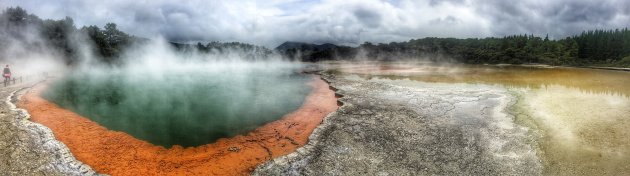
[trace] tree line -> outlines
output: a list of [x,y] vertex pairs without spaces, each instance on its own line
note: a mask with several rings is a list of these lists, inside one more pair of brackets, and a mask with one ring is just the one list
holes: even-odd
[[241,59],[252,61],[257,60],[265,60],[269,58],[276,53],[274,51],[262,46],[259,46],[245,43],[237,42],[220,42],[214,41],[206,44],[199,42],[196,44],[186,44],[170,42],[171,45],[174,46],[177,51],[186,53],[187,52],[196,52],[207,53],[220,56],[227,57],[238,57]]
[[[135,42],[141,41],[142,39],[127,34],[119,30],[115,23],[107,23],[102,30],[97,26],[86,26],[79,28],[75,27],[73,19],[69,17],[59,20],[53,20],[49,19],[43,20],[36,16],[19,7],[11,7],[4,10],[0,15],[0,53],[5,57],[14,57],[32,52],[51,52],[59,55],[64,60],[66,64],[73,64],[80,58],[81,52],[78,48],[82,45],[89,44],[93,54],[100,60],[104,62],[113,62],[122,54],[122,50]],[[23,52],[20,52],[20,48],[25,48]],[[11,58],[1,58],[4,59],[13,59]]]
[[[454,38],[431,38],[413,39],[408,41],[374,44],[367,42],[356,47],[340,46],[329,44],[317,45],[302,43],[288,42],[280,46],[275,51],[264,47],[244,43],[234,42],[227,43],[215,42],[191,44],[171,43],[173,47],[180,51],[196,51],[218,53],[225,53],[232,50],[242,51],[243,57],[250,58],[265,57],[275,52],[279,52],[288,58],[304,61],[339,60],[352,60],[361,59],[378,60],[421,59],[439,62],[458,62],[476,64],[498,64],[502,63],[515,64],[535,63],[555,65],[590,65],[630,67],[630,31],[626,28],[613,30],[594,30],[561,39],[552,39],[531,35],[516,35],[500,37],[458,39]],[[99,60],[109,63],[117,62],[124,50],[135,44],[142,44],[149,40],[130,35],[119,30],[115,23],[108,23],[102,28],[95,26],[76,27],[72,18],[68,17],[60,20],[43,20],[19,7],[9,7],[0,14],[0,56],[5,57],[0,59],[10,59],[8,52],[13,52],[11,56],[44,50],[60,54],[67,64],[74,64],[81,56],[80,48],[88,44],[91,50]]]
[[[16,59],[10,57],[18,57],[28,55],[34,53],[50,53],[58,55],[66,64],[71,65],[77,63],[78,60],[85,56],[81,49],[87,47],[90,53],[99,61],[106,63],[115,64],[120,62],[121,57],[125,50],[131,48],[135,45],[142,45],[148,43],[149,39],[142,38],[131,35],[119,30],[115,23],[108,23],[102,28],[92,25],[79,28],[76,27],[72,18],[68,17],[58,20],[53,20],[49,19],[43,20],[35,15],[29,13],[20,7],[10,7],[0,13],[0,60],[7,60]],[[270,55],[273,51],[264,47],[248,44],[236,42],[223,43],[219,42],[211,42],[205,45],[199,43],[196,45],[170,42],[171,46],[178,51],[182,52],[197,51],[219,54],[227,54],[231,51],[241,51],[237,53],[244,58],[254,60]]]
[[461,39],[451,38],[432,38],[414,39],[404,42],[397,42],[373,44],[369,42],[364,43],[356,47],[348,47],[342,46],[325,49],[314,47],[301,46],[288,49],[284,48],[283,54],[292,57],[297,57],[305,61],[361,59],[378,60],[412,60],[421,59],[438,62],[458,62],[476,64],[524,64],[535,63],[555,65],[572,65],[577,66],[590,65],[630,67],[630,30],[626,29],[585,31],[580,34],[557,40],[551,40],[548,36],[542,37],[531,35],[515,35],[502,37],[476,38]]

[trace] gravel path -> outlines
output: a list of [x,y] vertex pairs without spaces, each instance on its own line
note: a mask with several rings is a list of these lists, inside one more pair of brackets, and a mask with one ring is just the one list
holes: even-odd
[[50,129],[44,126],[27,120],[29,116],[27,112],[21,109],[17,109],[14,104],[22,94],[36,83],[32,82],[4,87],[0,89],[0,97],[4,98],[2,103],[0,103],[0,175],[97,175],[89,166],[83,164],[75,159],[65,145],[55,139]]

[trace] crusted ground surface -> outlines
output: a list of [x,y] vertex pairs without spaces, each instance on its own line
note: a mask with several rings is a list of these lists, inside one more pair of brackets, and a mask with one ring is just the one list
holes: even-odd
[[[324,74],[324,78],[337,88],[343,105],[339,110],[330,114],[311,136],[308,144],[289,155],[275,159],[258,167],[253,175],[540,175],[542,167],[533,147],[535,137],[529,129],[515,124],[513,117],[504,111],[514,100],[507,91],[501,88],[489,86],[454,84],[445,85],[417,83],[406,81],[372,80],[364,80],[358,77]],[[1,89],[0,94],[7,101],[0,105],[0,175],[91,175],[95,174],[89,167],[75,160],[64,145],[54,139],[47,127],[27,121],[28,115],[22,110],[16,109],[13,104],[18,96],[12,96],[15,92],[31,85],[25,84]]]
[[489,86],[458,84],[430,84],[407,81],[373,80],[364,80],[358,77],[324,74],[323,78],[327,80],[336,88],[343,106],[337,111],[329,115],[320,127],[315,130],[307,145],[296,152],[273,160],[258,167],[253,175],[540,175],[542,171],[541,161],[536,154],[535,144],[536,134],[527,128],[514,123],[514,119],[506,110],[515,100],[507,91],[501,88]]
[[24,83],[0,88],[0,98],[2,98],[2,103],[0,103],[0,175],[97,175],[89,166],[83,164],[75,159],[64,144],[54,139],[51,131],[47,127],[31,122],[27,120],[29,116],[24,110],[16,109],[14,104],[20,95],[35,83]]

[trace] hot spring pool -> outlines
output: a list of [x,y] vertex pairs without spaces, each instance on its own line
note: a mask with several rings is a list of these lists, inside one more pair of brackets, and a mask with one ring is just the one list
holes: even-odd
[[252,67],[241,68],[217,67],[198,69],[170,69],[157,72],[150,69],[104,69],[105,71],[94,71],[86,70],[73,72],[54,82],[43,94],[46,99],[90,119],[111,130],[122,131],[142,140],[169,148],[174,145],[180,145],[186,147],[211,143],[220,138],[229,137],[248,132],[266,123],[276,120],[300,107],[311,89],[306,83],[312,78],[308,75],[298,74],[296,67],[284,68]]

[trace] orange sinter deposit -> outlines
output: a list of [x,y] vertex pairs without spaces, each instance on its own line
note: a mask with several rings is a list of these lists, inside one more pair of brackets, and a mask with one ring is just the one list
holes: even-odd
[[30,113],[32,121],[43,124],[51,129],[57,139],[67,145],[77,159],[89,165],[97,172],[114,175],[247,175],[259,164],[274,158],[288,154],[307,143],[308,138],[312,132],[322,121],[324,117],[338,108],[334,92],[330,90],[327,83],[315,76],[309,84],[314,89],[306,98],[304,103],[300,108],[276,121],[266,124],[247,134],[221,139],[214,143],[196,147],[183,148],[179,145],[168,149],[137,139],[123,132],[111,131],[96,123],[69,110],[64,109],[40,97],[40,93],[45,89],[45,85],[39,85],[24,95],[18,105]]

